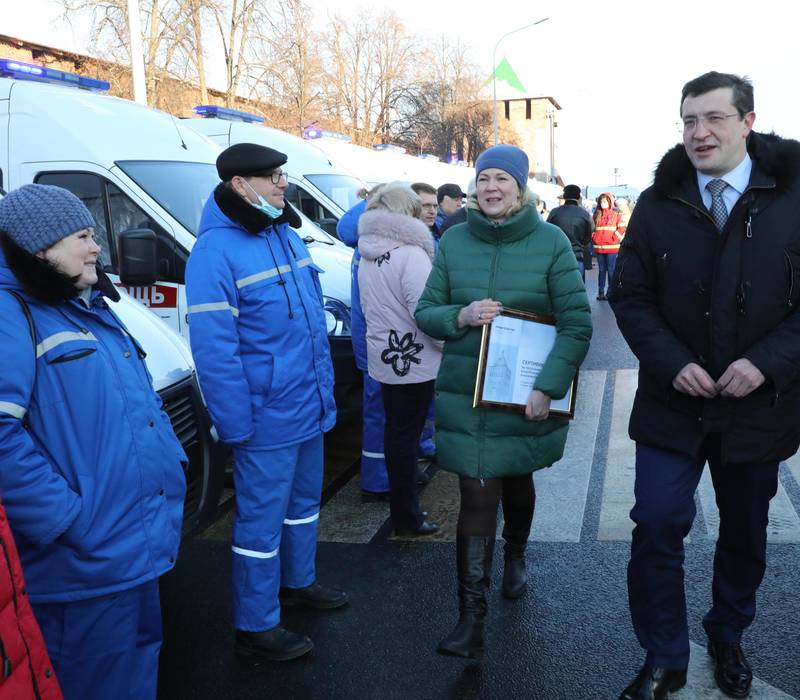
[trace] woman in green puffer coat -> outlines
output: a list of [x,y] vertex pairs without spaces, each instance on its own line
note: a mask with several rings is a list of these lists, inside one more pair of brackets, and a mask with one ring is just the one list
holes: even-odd
[[[532,521],[535,499],[532,472],[550,466],[562,456],[568,429],[567,419],[549,416],[550,401],[564,396],[588,350],[592,330],[590,308],[575,256],[563,231],[540,220],[527,187],[528,159],[523,151],[511,145],[497,145],[483,152],[476,162],[477,189],[468,206],[467,222],[450,228],[441,244],[415,315],[419,328],[430,336],[447,341],[436,385],[437,461],[441,468],[459,474],[460,506],[457,535],[457,564],[460,618],[456,627],[439,645],[440,653],[472,658],[482,653],[486,597],[490,581],[498,505],[503,500],[505,552],[503,595],[511,599],[521,596],[526,588],[525,550]],[[482,326],[490,324],[505,306],[555,317],[557,338],[528,398],[525,415],[500,410],[472,408]]]

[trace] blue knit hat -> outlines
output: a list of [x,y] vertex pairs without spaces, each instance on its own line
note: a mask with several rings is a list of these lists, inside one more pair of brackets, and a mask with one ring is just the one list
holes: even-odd
[[0,227],[17,246],[32,254],[45,250],[73,233],[96,225],[92,216],[80,199],[68,190],[57,186],[29,184],[11,192],[0,201]]
[[529,172],[529,161],[525,152],[515,146],[504,144],[499,144],[488,149],[479,155],[475,165],[476,179],[483,170],[490,168],[498,168],[510,174],[517,182],[522,190],[527,188]]

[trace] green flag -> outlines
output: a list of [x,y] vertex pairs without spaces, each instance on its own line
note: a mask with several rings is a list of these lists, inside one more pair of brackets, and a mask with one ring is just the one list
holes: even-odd
[[495,79],[498,81],[504,81],[511,87],[523,93],[527,92],[515,72],[506,58],[504,58],[495,69]]

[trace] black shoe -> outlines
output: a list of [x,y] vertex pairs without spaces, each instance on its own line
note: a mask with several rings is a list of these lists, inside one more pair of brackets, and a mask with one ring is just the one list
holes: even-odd
[[238,658],[244,662],[255,663],[262,661],[285,661],[297,658],[310,652],[314,645],[310,638],[300,634],[289,631],[279,625],[269,630],[260,632],[236,631],[234,651]]
[[662,700],[668,697],[668,693],[675,692],[686,685],[686,669],[666,669],[644,665],[634,680],[619,696],[619,700]]
[[597,300],[601,300],[605,301],[607,300],[607,296],[605,294],[601,293],[596,297]]
[[487,593],[490,586],[491,572],[495,541],[494,537],[458,536],[456,542],[457,568],[459,600],[459,620],[455,627],[439,644],[437,650],[441,654],[469,658],[476,658],[482,656],[484,645],[484,623],[487,607]]
[[389,491],[383,492],[362,491],[361,494],[361,501],[366,503],[375,502],[385,502],[389,501],[390,497]]
[[[439,527],[437,524],[425,520],[421,525],[416,528],[410,529],[395,529],[395,535],[404,537],[411,536],[422,536],[431,535],[439,531]],[[423,512],[423,517],[428,514]]]
[[303,606],[319,609],[333,609],[342,607],[348,604],[349,599],[346,593],[337,589],[325,587],[315,582],[307,587],[295,589],[289,588],[281,588],[279,594],[279,601],[282,607]]
[[416,479],[416,485],[427,485],[430,481],[430,477],[425,470],[417,470]]
[[752,669],[745,657],[740,644],[736,642],[721,642],[709,638],[707,649],[715,664],[714,678],[717,684],[724,694],[734,698],[743,698],[748,696],[752,683]]

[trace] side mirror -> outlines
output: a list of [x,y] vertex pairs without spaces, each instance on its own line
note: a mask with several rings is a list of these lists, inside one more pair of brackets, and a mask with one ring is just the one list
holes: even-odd
[[156,250],[156,235],[151,229],[130,229],[119,233],[118,238],[118,244],[120,279],[123,284],[133,286],[149,286],[155,283],[158,277]]
[[318,226],[331,235],[335,238],[337,238],[336,228],[338,221],[334,218],[322,218],[315,222]]

